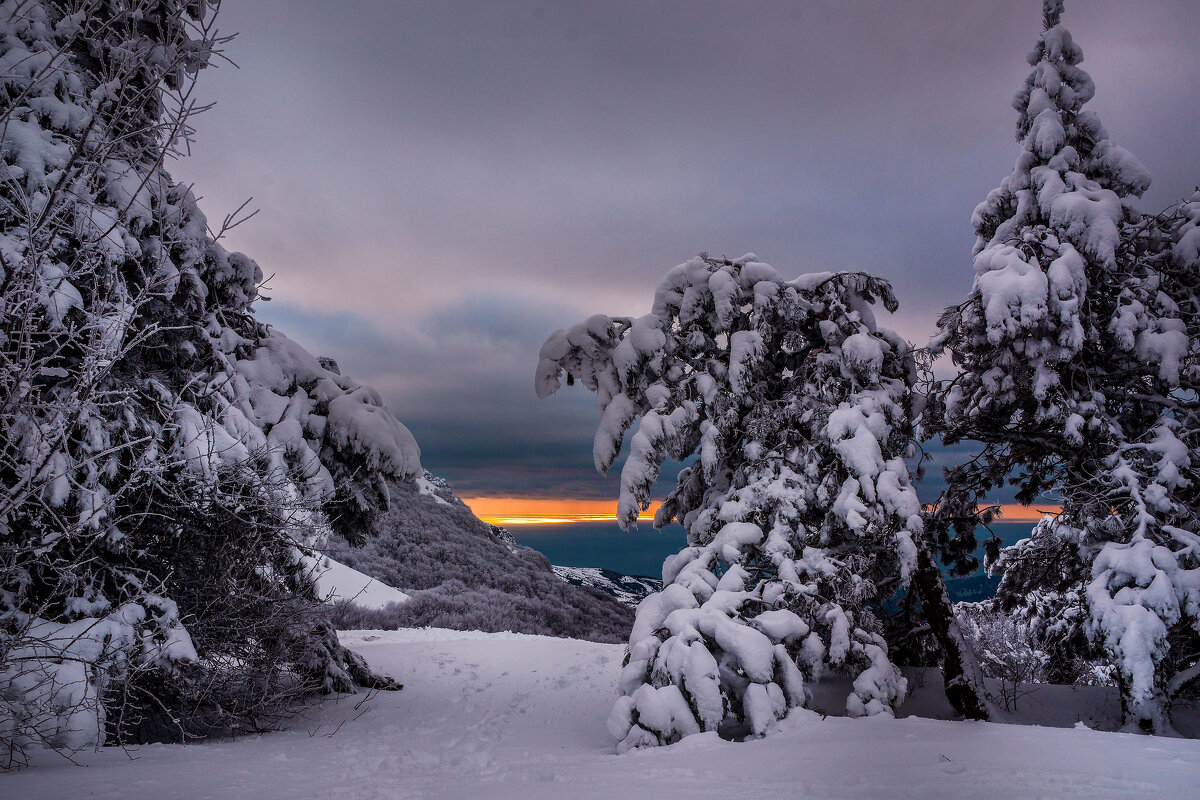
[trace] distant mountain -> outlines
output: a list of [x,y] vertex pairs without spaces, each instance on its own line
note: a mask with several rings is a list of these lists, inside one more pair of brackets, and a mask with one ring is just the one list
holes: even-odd
[[462,630],[502,631],[572,637],[602,642],[626,642],[634,614],[627,600],[639,591],[636,578],[624,589],[623,576],[609,573],[593,583],[561,577],[541,553],[518,544],[506,530],[480,521],[443,481],[427,472],[416,480],[390,482],[391,509],[381,517],[377,534],[360,547],[352,547],[339,538],[329,541],[325,555],[410,596],[405,602],[372,609],[341,603],[335,613],[335,623],[344,628],[399,628],[432,626]]
[[635,607],[646,595],[662,590],[662,581],[654,578],[624,575],[607,569],[553,566],[553,571],[562,579],[572,585],[597,589],[606,593],[628,606]]

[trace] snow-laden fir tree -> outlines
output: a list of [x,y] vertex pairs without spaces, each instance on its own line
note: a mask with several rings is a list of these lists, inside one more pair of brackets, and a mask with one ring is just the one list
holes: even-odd
[[1062,501],[1062,513],[1038,526],[1033,538],[1000,559],[1006,576],[996,603],[1023,617],[1056,657],[1050,671],[1064,677],[1079,663],[1102,651],[1114,669],[1128,723],[1154,732],[1169,729],[1169,694],[1196,677],[1200,587],[1200,540],[1196,533],[1195,397],[1197,364],[1196,239],[1193,203],[1155,217],[1142,215],[1131,204],[1150,184],[1149,174],[1133,156],[1112,142],[1096,116],[1082,108],[1095,92],[1091,79],[1079,65],[1083,52],[1061,24],[1062,0],[1044,2],[1044,31],[1029,59],[1033,69],[1014,102],[1021,151],[1013,171],[975,212],[975,282],[968,300],[944,313],[932,347],[949,352],[961,372],[947,383],[925,417],[925,429],[951,442],[973,438],[984,445],[976,460],[948,471],[948,488],[930,525],[949,562],[971,569],[977,503],[1007,479],[1019,486],[1018,499],[1028,504],[1040,497]]
[[1042,520],[1030,538],[1000,552],[995,568],[1004,574],[993,606],[1017,615],[1052,654],[1050,678],[1065,682],[1115,679],[1122,692],[1127,719],[1131,726],[1160,732],[1169,730],[1170,703],[1179,696],[1194,696],[1200,687],[1200,474],[1194,455],[1200,447],[1200,419],[1196,418],[1195,399],[1200,388],[1197,352],[1200,348],[1200,303],[1196,278],[1200,271],[1200,193],[1189,200],[1126,229],[1121,249],[1120,321],[1112,325],[1133,352],[1114,353],[1100,381],[1109,382],[1106,395],[1122,403],[1109,414],[1125,435],[1114,435],[1081,464],[1071,459],[1063,470],[1063,513]]
[[735,261],[698,257],[671,270],[658,288],[651,313],[637,319],[594,316],[549,338],[541,350],[535,388],[542,398],[558,390],[562,374],[594,391],[602,418],[595,436],[595,466],[604,473],[615,463],[627,431],[637,423],[622,470],[618,520],[627,528],[647,509],[664,460],[692,460],[655,516],[656,527],[678,519],[687,531],[688,547],[663,563],[664,590],[645,598],[638,609],[617,703],[608,723],[621,751],[740,723],[750,735],[762,735],[808,698],[808,684],[830,669],[853,678],[846,711],[853,716],[892,714],[907,689],[881,635],[880,604],[911,581],[923,543],[920,507],[904,458],[912,444],[910,419],[915,366],[907,343],[874,321],[872,302],[896,308],[889,284],[863,273],[824,273],[787,281],[750,254]]
[[344,689],[371,677],[360,659],[340,647],[331,628],[312,613],[316,601],[305,553],[332,525],[360,537],[386,502],[385,477],[418,473],[420,453],[408,431],[388,414],[374,391],[330,370],[293,342],[255,320],[252,307],[262,275],[255,262],[218,244],[189,187],[172,181],[163,164],[189,136],[194,79],[223,42],[213,27],[217,2],[198,0],[2,0],[0,15],[0,477],[0,739],[11,753],[32,742],[75,747],[121,732],[104,712],[117,687],[136,687],[117,705],[159,709],[169,719],[184,701],[226,727],[245,721],[221,716],[237,703],[220,690],[237,669],[262,668],[247,685],[269,685],[277,673],[306,688]]

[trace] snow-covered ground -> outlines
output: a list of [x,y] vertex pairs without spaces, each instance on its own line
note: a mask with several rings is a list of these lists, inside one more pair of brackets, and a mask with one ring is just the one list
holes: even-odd
[[380,609],[392,603],[404,602],[410,599],[409,595],[325,555],[313,560],[312,570],[316,575],[317,596],[330,602],[341,600],[348,600],[361,607],[371,609]]
[[128,800],[212,798],[489,798],[662,798],[981,798],[1140,798],[1194,800],[1200,781],[1200,741],[1097,732],[1080,727],[1057,728],[925,719],[849,719],[795,711],[778,733],[763,740],[732,744],[705,733],[669,747],[615,756],[603,720],[614,699],[622,647],[571,640],[511,634],[489,634],[435,630],[344,633],[345,641],[406,685],[401,692],[338,699],[295,721],[287,731],[233,741],[188,746],[162,745],[80,754],[81,768],[46,755],[33,769],[0,778],[0,797],[26,799],[92,797]]

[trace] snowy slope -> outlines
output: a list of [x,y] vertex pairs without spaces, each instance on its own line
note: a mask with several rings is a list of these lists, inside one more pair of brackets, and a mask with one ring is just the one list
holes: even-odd
[[557,638],[435,630],[344,633],[345,642],[407,685],[402,692],[380,694],[359,706],[360,698],[341,698],[295,722],[288,731],[234,741],[190,746],[156,745],[121,751],[82,754],[83,769],[46,755],[43,764],[20,774],[0,777],[0,796],[26,799],[76,797],[191,800],[195,798],[496,798],[635,798],[703,800],[707,798],[997,798],[1140,798],[1191,800],[1200,777],[1200,741],[1095,732],[1091,730],[943,721],[922,718],[856,720],[796,711],[779,733],[759,742],[729,743],[704,734],[669,747],[615,756],[603,720],[613,700],[623,647]]
[[312,561],[312,568],[316,576],[317,593],[319,597],[330,602],[347,600],[366,609],[380,609],[392,603],[401,603],[410,599],[409,595],[331,558],[324,556]]

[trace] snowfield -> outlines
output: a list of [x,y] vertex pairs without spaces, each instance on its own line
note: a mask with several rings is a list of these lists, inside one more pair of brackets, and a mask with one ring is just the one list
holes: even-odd
[[346,600],[367,609],[381,609],[393,603],[402,603],[410,599],[410,595],[326,556],[312,559],[312,572],[315,576],[317,596],[329,602]]
[[[663,798],[966,798],[1141,798],[1193,800],[1200,781],[1200,741],[1099,732],[1080,727],[1059,728],[948,721],[913,717],[850,719],[794,710],[779,732],[763,740],[733,743],[703,733],[676,745],[617,756],[603,721],[615,698],[622,646],[536,636],[423,629],[345,632],[342,639],[381,669],[405,682],[404,691],[337,699],[299,718],[285,731],[231,741],[182,746],[157,745],[79,754],[80,768],[46,752],[31,770],[0,777],[0,796],[25,799],[90,797],[141,800],[219,798],[381,798]],[[916,707],[936,708],[928,689],[916,691]]]

